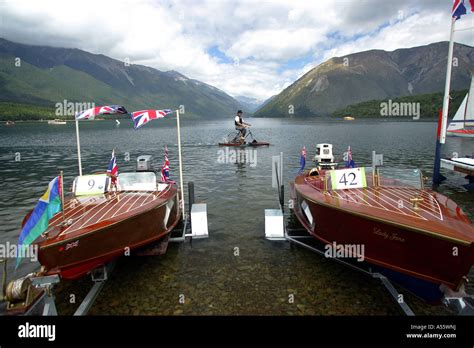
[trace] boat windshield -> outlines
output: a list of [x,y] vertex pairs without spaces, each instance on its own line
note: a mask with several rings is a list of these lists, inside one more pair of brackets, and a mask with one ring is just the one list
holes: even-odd
[[152,172],[133,172],[131,173],[119,173],[117,181],[117,187],[118,191],[157,191],[156,174]]
[[405,169],[385,167],[379,168],[380,182],[380,186],[405,186],[413,187],[419,189],[423,189],[422,177],[422,173],[420,169]]

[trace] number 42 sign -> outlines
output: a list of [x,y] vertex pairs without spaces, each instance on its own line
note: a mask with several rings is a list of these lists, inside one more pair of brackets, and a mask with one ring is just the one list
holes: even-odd
[[331,170],[331,179],[332,189],[340,189],[363,188],[367,186],[366,180],[365,169],[366,168],[363,167],[359,168],[354,168],[335,170]]

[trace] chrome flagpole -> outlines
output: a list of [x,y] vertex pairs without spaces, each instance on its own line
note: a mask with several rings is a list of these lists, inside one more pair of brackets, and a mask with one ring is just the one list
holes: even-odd
[[82,170],[81,157],[80,142],[79,129],[79,125],[78,120],[75,115],[76,138],[77,142],[78,166],[79,166],[79,176],[82,176]]
[[456,19],[455,17],[451,17],[451,26],[449,46],[448,53],[446,78],[444,95],[443,100],[443,105],[440,118],[438,121],[438,132],[436,141],[435,154],[434,166],[433,171],[433,184],[438,185],[447,178],[440,173],[441,165],[442,146],[446,140],[447,123],[449,104],[450,97],[449,95],[450,89],[451,73],[452,67],[455,25]]
[[450,96],[449,95],[450,91],[450,87],[453,55],[454,37],[456,17],[452,17],[450,37],[449,47],[448,54],[447,68],[445,88],[444,94],[441,125],[440,140],[440,145],[445,143],[446,136],[447,122]]
[[176,110],[177,122],[177,130],[178,146],[179,166],[180,185],[181,197],[181,205],[183,221],[185,218],[185,214],[184,193],[183,182],[182,161],[181,141],[180,126],[180,115],[179,110]]

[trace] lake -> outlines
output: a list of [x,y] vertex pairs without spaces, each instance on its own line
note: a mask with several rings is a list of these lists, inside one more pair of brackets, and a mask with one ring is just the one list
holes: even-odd
[[[308,153],[307,166],[315,153],[315,144],[326,142],[334,144],[334,153],[339,161],[350,144],[356,165],[370,165],[372,149],[384,154],[384,165],[392,167],[420,168],[431,178],[434,157],[436,122],[376,120],[357,120],[352,122],[316,120],[247,119],[253,126],[252,131],[258,140],[270,141],[271,147],[255,149],[238,164],[224,160],[224,149],[216,146],[233,128],[233,116],[225,121],[188,121],[183,115],[181,131],[184,163],[184,182],[195,182],[196,201],[208,204],[209,239],[170,245],[166,255],[151,257],[124,257],[119,260],[110,280],[106,284],[90,313],[100,315],[395,315],[401,312],[379,282],[287,242],[271,242],[264,239],[264,209],[278,207],[277,192],[271,186],[271,157],[283,151],[285,196],[289,197],[287,184],[298,172],[301,147],[306,146]],[[0,126],[0,243],[16,243],[23,216],[34,206],[52,178],[63,169],[66,189],[78,173],[74,124],[50,125],[43,123],[18,123],[13,127]],[[80,124],[83,172],[106,171],[112,150],[116,151],[119,171],[134,170],[137,154],[152,154],[156,169],[162,166],[164,145],[169,147],[170,177],[178,181],[177,140],[174,120],[154,121],[139,130],[133,130],[130,120],[124,120],[118,128],[113,121],[85,121]],[[473,195],[461,187],[467,181],[459,174],[443,173],[449,178],[437,190],[455,200],[470,217],[474,217]],[[58,287],[59,310],[64,314],[72,313],[90,284],[88,278],[75,282],[68,282]],[[474,154],[474,141],[449,137],[443,153],[457,152],[461,156]],[[407,301],[417,314],[447,314],[443,307],[427,305],[406,294]],[[23,261],[14,273],[14,262],[9,263],[9,278],[21,276],[38,269],[38,264]],[[77,304],[70,304],[71,294],[75,295]],[[290,295],[295,298],[291,304],[288,300]]]

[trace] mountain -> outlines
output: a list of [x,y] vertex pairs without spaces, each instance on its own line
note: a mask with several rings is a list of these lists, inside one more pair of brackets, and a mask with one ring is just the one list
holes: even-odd
[[262,103],[261,104],[259,108],[263,108],[265,106],[277,97],[277,95],[274,95],[272,96],[267,99]]
[[122,104],[130,111],[151,108],[166,108],[175,109],[184,104],[186,117],[218,118],[233,114],[241,107],[239,102],[219,89],[199,81],[191,79],[175,71],[165,72],[141,65],[129,64],[98,54],[92,54],[82,50],[18,44],[0,38],[0,102],[8,102],[53,107],[57,102],[61,103],[65,100],[72,102],[93,102],[97,105],[102,104]]
[[[380,100],[403,96],[433,93],[444,91],[448,42],[438,42],[430,45],[392,51],[373,50],[332,58],[312,69],[255,112],[254,117],[303,117],[326,116],[349,105],[371,100]],[[466,45],[455,44],[454,51],[455,65],[452,70],[451,90],[462,90],[468,88],[474,60],[474,48]]]
[[238,96],[234,98],[242,105],[243,112],[253,113],[262,105],[261,101],[257,99],[244,96]]

